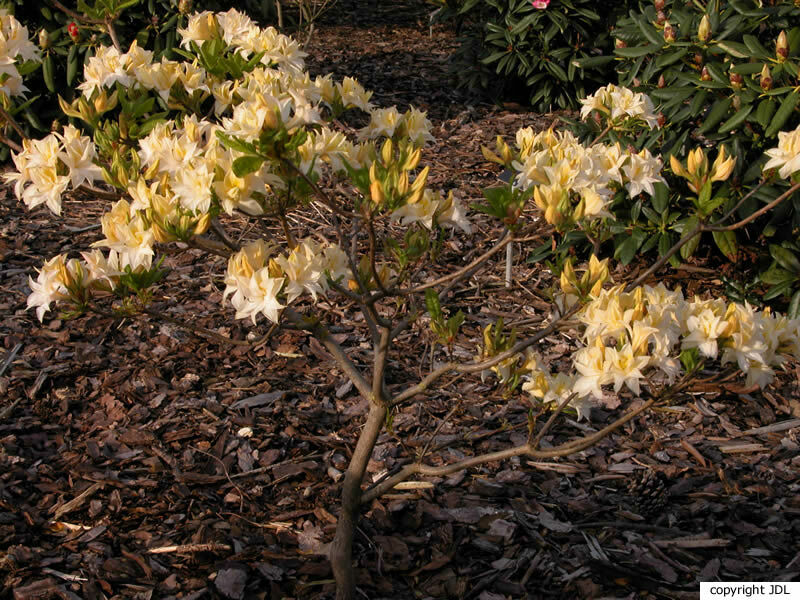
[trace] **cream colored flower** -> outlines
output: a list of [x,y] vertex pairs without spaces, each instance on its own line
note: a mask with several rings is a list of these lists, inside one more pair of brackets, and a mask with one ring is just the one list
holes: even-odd
[[800,170],[800,125],[793,132],[778,132],[778,147],[767,150],[766,153],[770,158],[763,168],[764,171],[774,168],[779,168],[779,175],[783,178],[789,178],[794,174]]

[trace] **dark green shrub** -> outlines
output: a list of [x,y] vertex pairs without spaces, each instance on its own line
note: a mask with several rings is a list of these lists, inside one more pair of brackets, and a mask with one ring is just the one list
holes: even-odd
[[448,0],[435,3],[441,6],[436,15],[440,19],[456,18],[464,21],[465,30],[461,38],[461,46],[452,59],[453,70],[462,86],[485,89],[491,87],[491,93],[499,99],[517,95],[539,110],[575,108],[578,99],[609,81],[613,74],[612,42],[609,32],[617,11],[623,12],[627,2],[613,3],[613,10],[597,10],[597,3],[589,0],[509,0]]
[[[613,225],[617,252],[622,243],[628,248],[634,238],[638,252],[657,251],[662,254],[699,220],[712,222],[725,214],[761,182],[766,150],[777,146],[779,132],[793,130],[800,122],[800,59],[800,6],[790,1],[767,2],[710,0],[706,3],[665,0],[638,3],[638,10],[619,20],[613,34],[616,39],[616,67],[620,84],[648,93],[663,114],[663,129],[621,141],[660,152],[668,165],[668,156],[684,157],[693,147],[725,147],[738,161],[732,178],[708,197],[699,196],[696,203],[686,201],[686,184],[665,171],[671,193],[661,192],[653,203],[627,198],[613,208],[619,220]],[[797,235],[800,230],[800,198],[797,194],[747,227],[722,234],[704,233],[702,238],[683,247],[680,256],[686,261],[698,250],[706,253],[710,243],[731,260],[739,260],[739,244],[745,242],[758,247],[761,257],[741,275],[751,281],[738,283],[748,288],[756,272],[761,272],[760,281],[771,286],[763,298],[768,299],[791,294],[798,274],[785,268],[788,253],[795,251]],[[786,190],[786,180],[774,179],[762,185],[737,208],[734,218],[745,219]],[[584,137],[598,134],[599,124],[589,130],[579,127]],[[706,208],[697,206],[702,199]]]

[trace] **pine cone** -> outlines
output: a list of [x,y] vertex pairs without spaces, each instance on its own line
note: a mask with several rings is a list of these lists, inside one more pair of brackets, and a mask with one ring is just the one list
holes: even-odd
[[667,502],[668,493],[665,476],[661,471],[657,471],[653,469],[644,469],[634,473],[633,477],[628,486],[628,492],[633,497],[635,506],[639,514],[643,516],[651,516],[657,513],[663,509]]

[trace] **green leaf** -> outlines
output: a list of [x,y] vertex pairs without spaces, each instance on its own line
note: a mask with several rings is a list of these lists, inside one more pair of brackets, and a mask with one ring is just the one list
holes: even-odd
[[661,46],[653,44],[645,46],[627,48],[615,48],[614,51],[616,55],[627,58],[634,58],[646,56],[654,53],[661,49]]
[[654,195],[650,198],[654,209],[659,213],[664,213],[668,205],[668,200],[669,188],[664,184],[659,182],[659,183],[654,184]]
[[777,106],[777,101],[773,98],[766,98],[759,103],[755,116],[756,120],[762,128],[766,128],[773,115]]
[[770,254],[780,266],[789,271],[796,274],[800,274],[800,262],[794,253],[787,249],[775,244],[771,244],[769,248]]
[[743,107],[738,111],[729,119],[719,127],[719,133],[726,133],[736,128],[744,123],[747,117],[753,110],[753,105],[748,105],[747,107]]
[[734,261],[736,260],[738,247],[735,233],[732,231],[712,231],[713,238],[717,246],[720,250],[729,260]]
[[751,53],[751,57],[766,60],[772,58],[770,53],[760,42],[755,36],[745,34],[742,39],[745,45]]
[[228,135],[221,131],[217,131],[216,134],[218,138],[226,148],[247,154],[253,155],[258,154],[254,144],[246,142],[235,137]]
[[68,86],[72,86],[76,79],[78,68],[78,46],[74,43],[70,48],[67,59],[66,82]]
[[791,299],[787,312],[787,316],[792,319],[800,318],[800,289],[794,293]]
[[763,300],[766,301],[771,300],[780,296],[787,295],[793,290],[794,278],[793,279],[782,282],[775,285],[763,296]]
[[44,58],[42,66],[43,79],[47,88],[51,93],[55,93],[56,89],[54,78],[54,65],[52,56],[49,52]]
[[442,316],[441,306],[438,294],[435,290],[428,288],[425,292],[425,301],[427,310],[433,320],[440,320]]
[[709,131],[722,120],[727,113],[732,103],[732,98],[727,97],[717,101],[712,106],[703,124],[699,130],[701,134],[706,133]]
[[766,271],[760,274],[760,280],[767,284],[774,285],[778,285],[793,281],[797,278],[795,274],[791,272],[774,265]]
[[[682,260],[686,260],[692,256],[697,249],[699,245],[701,234],[698,233],[679,249]],[[693,216],[685,220],[682,231],[682,235],[686,235],[697,227],[699,223],[699,220],[697,216]]]
[[257,156],[250,155],[246,156],[240,157],[233,161],[233,165],[232,166],[234,174],[238,177],[243,177],[260,169],[264,161],[263,157]]
[[729,41],[723,41],[716,44],[717,46],[728,54],[736,58],[746,59],[749,58],[748,49],[745,45],[737,42]]
[[771,138],[775,136],[781,129],[795,109],[800,101],[800,94],[795,90],[785,98],[782,102],[765,133],[766,137]]

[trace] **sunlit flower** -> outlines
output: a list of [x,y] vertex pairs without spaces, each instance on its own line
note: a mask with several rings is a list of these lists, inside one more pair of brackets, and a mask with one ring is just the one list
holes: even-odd
[[770,158],[764,166],[763,170],[775,168],[779,168],[779,175],[783,178],[788,178],[800,170],[800,125],[793,132],[778,132],[778,147],[767,150],[766,153]]

